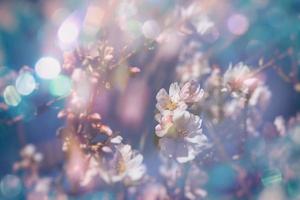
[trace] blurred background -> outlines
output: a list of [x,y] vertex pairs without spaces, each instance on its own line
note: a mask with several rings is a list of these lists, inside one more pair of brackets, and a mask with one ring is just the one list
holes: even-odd
[[[171,24],[176,22],[165,22],[175,9],[177,4],[187,5],[190,1],[170,0],[145,0],[138,3],[137,11],[125,6],[131,1],[123,1],[123,9],[113,7],[115,1],[45,0],[1,0],[0,5],[0,67],[0,88],[2,93],[11,77],[17,78],[19,70],[26,66],[32,69],[44,58],[56,58],[47,62],[62,62],[66,45],[78,40],[85,44],[95,41],[103,36],[107,36],[116,48],[122,44],[128,44],[135,52],[126,65],[140,68],[142,72],[132,78],[128,78],[122,69],[114,75],[114,89],[104,90],[97,103],[97,109],[106,123],[116,132],[120,132],[127,143],[131,143],[134,147],[139,148],[141,136],[145,137],[143,152],[150,174],[158,173],[153,161],[156,157],[155,142],[153,137],[155,124],[154,117],[155,112],[156,94],[161,87],[167,88],[176,78],[175,70],[180,50],[189,40],[176,43],[175,39],[163,45],[159,45],[152,36],[165,29],[164,23]],[[300,58],[300,0],[248,0],[242,1],[230,0],[220,1],[216,0],[204,1],[206,13],[214,24],[214,31],[201,38],[193,34],[189,37],[202,43],[201,51],[209,55],[210,66],[217,66],[226,70],[231,63],[235,64],[242,61],[250,65],[257,66],[259,62],[267,62],[279,56],[285,52],[290,52],[289,56],[275,62],[285,73],[289,73],[294,65],[299,70]],[[59,100],[48,106],[46,104],[57,97],[52,81],[35,76],[34,80],[37,90],[29,91],[30,95],[21,96],[16,106],[10,106],[6,108],[4,96],[1,100],[0,118],[0,144],[0,180],[7,174],[11,173],[14,162],[20,158],[19,151],[25,144],[32,143],[44,154],[44,160],[42,166],[42,173],[55,175],[61,168],[63,163],[63,154],[61,150],[61,143],[56,136],[56,130],[65,123],[62,119],[57,119],[57,113],[64,105],[64,100]],[[272,100],[263,116],[266,121],[272,122],[276,116],[281,115],[287,119],[297,113],[300,109],[300,94],[295,85],[286,80],[275,71],[270,69],[266,69],[264,78],[272,93]],[[106,9],[116,11],[126,19],[121,23],[124,27],[111,23],[114,16],[107,14]],[[158,28],[149,32],[145,27],[149,19],[158,23]],[[58,86],[69,82],[58,82]],[[300,77],[293,77],[294,81],[300,79]],[[108,27],[108,33],[102,27]],[[22,120],[17,119],[21,116]]]

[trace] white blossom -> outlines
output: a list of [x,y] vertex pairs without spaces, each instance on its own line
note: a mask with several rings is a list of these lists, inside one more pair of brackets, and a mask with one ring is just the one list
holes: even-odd
[[185,61],[184,63],[177,66],[176,71],[181,81],[184,82],[191,80],[196,80],[200,78],[204,75],[209,74],[211,70],[207,59],[203,58],[203,55],[200,53],[196,53],[191,60]]
[[161,89],[158,93],[156,97],[157,101],[156,108],[161,112],[159,113],[163,114],[166,112],[182,110],[186,110],[188,107],[187,103],[195,103],[200,101],[203,96],[203,91],[198,84],[194,81],[190,81],[185,83],[182,87],[177,83],[172,83],[169,89],[169,94],[165,89]]
[[257,87],[256,87],[251,96],[249,100],[249,105],[252,106],[258,106],[263,109],[265,109],[268,104],[272,94],[271,93],[269,89],[266,86],[262,85]]
[[250,70],[248,66],[241,62],[234,66],[230,65],[229,69],[224,73],[223,83],[226,89],[230,91],[235,93],[240,92],[247,92],[246,90],[248,86],[247,82],[245,81],[248,81],[250,77]]
[[178,83],[172,83],[169,89],[169,94],[165,89],[161,89],[158,93],[156,97],[157,101],[156,108],[162,113],[167,110],[170,111],[180,110],[184,110],[187,109],[187,106],[185,102],[181,99],[180,94],[180,87]]
[[214,26],[214,24],[198,3],[193,3],[186,8],[182,8],[180,13],[183,19],[190,21],[190,22],[194,27],[198,33],[202,35],[206,33],[211,30]]
[[21,156],[26,157],[31,157],[35,154],[36,150],[35,146],[31,144],[26,145],[20,152]]
[[[104,167],[100,165],[99,172],[99,173],[101,177],[106,183],[110,183],[119,182],[123,180],[126,181],[135,182],[141,179],[145,173],[146,169],[144,165],[142,164],[143,160],[143,156],[137,152],[133,151],[130,145],[125,145],[121,144],[117,146],[117,150],[114,159],[109,164]],[[103,162],[101,163],[105,165]]]
[[170,157],[174,157],[178,162],[183,163],[193,160],[199,152],[205,148],[209,147],[210,145],[206,136],[202,133],[201,124],[202,122],[199,116],[194,115],[186,111],[179,111],[174,113],[172,117],[172,124],[165,131],[157,132],[157,136],[160,137],[159,143],[162,153]]
[[204,94],[203,88],[202,90],[199,85],[194,81],[188,81],[190,82],[186,82],[181,89],[180,94],[181,99],[185,102],[188,103],[194,103],[199,102],[202,98]]
[[146,171],[146,167],[143,164],[143,156],[137,152],[132,149],[130,145],[126,144],[118,144],[115,148],[112,157],[108,156],[99,156],[90,158],[88,169],[84,177],[81,182],[81,185],[85,186],[89,184],[94,178],[99,177],[107,184],[111,184],[122,181],[128,184],[134,183],[140,180],[144,175]]

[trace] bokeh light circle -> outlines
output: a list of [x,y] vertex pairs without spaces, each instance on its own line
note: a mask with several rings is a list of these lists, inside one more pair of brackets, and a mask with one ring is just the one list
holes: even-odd
[[63,22],[59,29],[57,33],[57,36],[61,45],[71,45],[71,44],[76,42],[79,35],[80,29],[78,24],[74,18],[70,17]]
[[4,90],[3,95],[3,96],[5,103],[10,106],[17,106],[21,101],[21,97],[14,86],[12,85],[7,86]]
[[22,184],[20,180],[17,176],[13,175],[5,175],[1,181],[0,186],[1,194],[5,197],[3,198],[14,199],[21,193],[22,189]]
[[227,25],[228,29],[232,34],[237,35],[242,35],[248,30],[249,26],[249,21],[246,16],[245,16],[241,14],[233,14],[228,18]]
[[21,73],[16,80],[15,84],[16,90],[17,90],[19,94],[24,95],[28,95],[32,93],[36,87],[36,82],[33,76],[28,72],[23,72],[25,73]]
[[159,36],[160,32],[160,28],[158,24],[155,20],[149,20],[145,22],[142,27],[142,32],[145,37],[149,39],[155,39]]
[[142,30],[142,26],[141,22],[140,22],[137,20],[128,20],[126,23],[125,29],[130,36],[134,37],[138,37],[142,34],[141,30],[142,32],[141,28]]
[[61,66],[58,60],[54,58],[50,57],[41,57],[43,58],[39,59],[35,66],[35,70],[39,77],[43,78],[44,79],[52,79],[56,78],[59,74],[61,70]]
[[50,93],[54,96],[64,96],[70,94],[72,86],[72,83],[69,77],[63,75],[59,75],[57,78],[51,81],[49,86],[50,88]]

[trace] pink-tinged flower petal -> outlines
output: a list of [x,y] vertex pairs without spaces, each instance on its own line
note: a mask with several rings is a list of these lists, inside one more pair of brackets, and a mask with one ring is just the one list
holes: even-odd
[[185,163],[190,161],[194,159],[195,157],[195,153],[191,147],[187,147],[186,150],[186,154],[177,154],[176,160],[180,163]]
[[180,100],[180,94],[179,96],[180,92],[180,87],[178,83],[176,81],[174,84],[173,82],[170,86],[169,91],[169,95],[172,100],[172,101],[176,102]]
[[193,137],[186,137],[185,140],[190,143],[196,144],[200,144],[205,145],[207,144],[208,140],[206,136],[202,134],[203,135],[197,135]]
[[158,93],[156,97],[157,101],[156,108],[161,112],[162,112],[167,109],[169,104],[172,103],[170,98],[165,89],[161,89]]
[[129,169],[138,165],[141,165],[143,161],[143,156],[140,154],[138,154],[138,155],[132,158],[127,164],[127,166]]
[[203,97],[204,93],[203,89],[201,89],[199,84],[197,82],[193,81],[189,81],[184,84],[180,92],[180,95],[183,100],[188,103],[195,103],[200,101]]
[[120,144],[122,142],[123,138],[121,136],[117,136],[115,137],[110,140],[112,142],[110,143],[116,144]]

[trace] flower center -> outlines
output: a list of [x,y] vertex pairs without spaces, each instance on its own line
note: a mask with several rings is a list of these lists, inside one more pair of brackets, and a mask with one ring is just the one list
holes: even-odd
[[177,103],[174,102],[170,100],[166,105],[166,109],[173,111],[174,110],[177,108]]
[[182,129],[177,129],[177,133],[179,136],[180,137],[185,137],[189,134],[188,133],[186,130]]
[[123,159],[121,158],[118,162],[117,166],[117,170],[119,174],[121,174],[125,172],[126,170],[126,165]]

